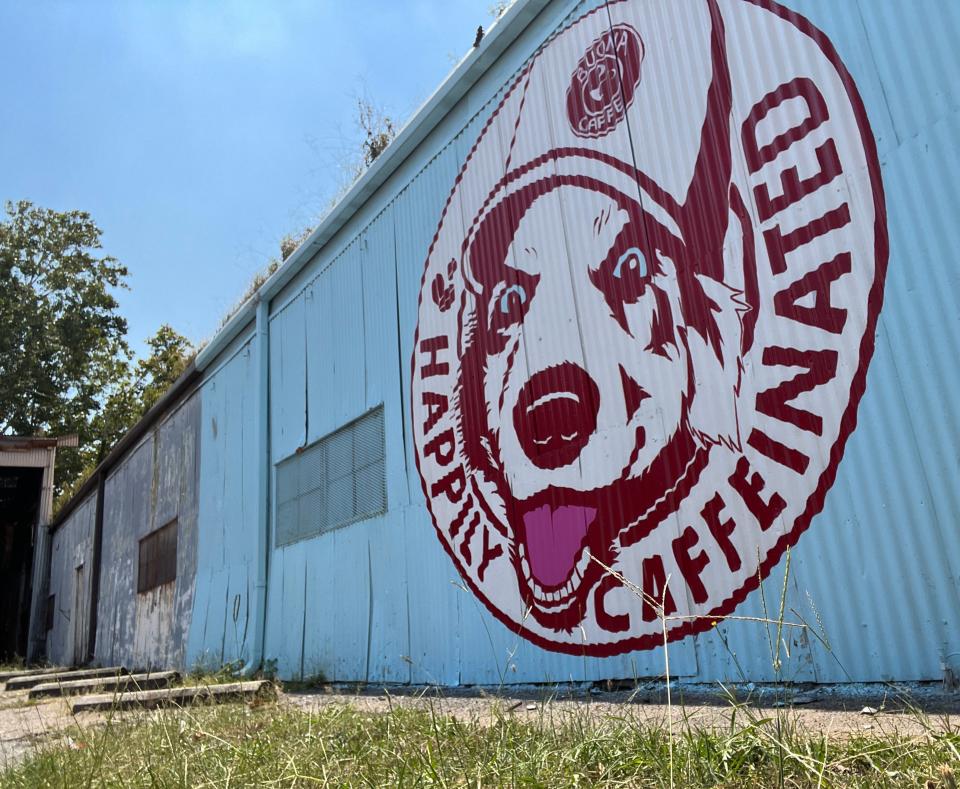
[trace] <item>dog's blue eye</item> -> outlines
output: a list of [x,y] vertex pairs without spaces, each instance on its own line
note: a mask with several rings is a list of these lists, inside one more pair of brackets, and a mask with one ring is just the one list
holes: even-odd
[[500,311],[505,314],[509,313],[511,309],[511,295],[515,294],[520,305],[526,304],[527,296],[525,289],[519,285],[512,285],[506,289],[501,296],[499,301]]
[[626,251],[619,259],[613,271],[613,276],[618,279],[623,279],[625,267],[627,272],[632,272],[642,277],[646,277],[648,273],[648,269],[646,259],[644,253],[639,249],[634,247]]

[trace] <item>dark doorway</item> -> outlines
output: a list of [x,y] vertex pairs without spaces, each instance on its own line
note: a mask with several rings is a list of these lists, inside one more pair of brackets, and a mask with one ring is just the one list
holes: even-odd
[[28,634],[34,535],[41,500],[43,468],[0,467],[0,661],[26,655]]

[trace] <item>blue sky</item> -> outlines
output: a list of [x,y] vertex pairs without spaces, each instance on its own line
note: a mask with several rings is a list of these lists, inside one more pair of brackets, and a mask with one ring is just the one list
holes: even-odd
[[0,69],[3,91],[0,137],[0,200],[28,199],[47,208],[88,210],[104,232],[104,250],[130,267],[129,291],[118,294],[135,349],[164,321],[195,341],[209,337],[251,278],[277,250],[281,237],[314,222],[344,180],[341,165],[359,145],[354,120],[357,96],[367,96],[400,122],[406,120],[471,46],[478,24],[490,25],[489,0],[91,0],[4,0],[0,5]]

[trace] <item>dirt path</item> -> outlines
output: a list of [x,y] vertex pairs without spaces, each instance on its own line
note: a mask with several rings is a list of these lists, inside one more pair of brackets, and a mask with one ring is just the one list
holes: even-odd
[[74,722],[68,706],[62,699],[54,699],[39,703],[29,702],[27,696],[28,691],[4,692],[0,695],[0,770],[13,765],[23,758],[34,748],[41,744],[55,740],[63,736],[65,732]]
[[[329,704],[346,704],[363,711],[384,712],[396,707],[429,710],[467,721],[492,722],[502,715],[531,722],[545,719],[560,723],[588,714],[594,721],[612,717],[649,725],[668,725],[671,721],[675,729],[687,726],[694,729],[730,727],[735,705],[716,688],[686,688],[673,690],[668,704],[665,685],[659,684],[628,691],[558,694],[536,689],[497,693],[473,690],[404,689],[350,692],[335,688],[284,694],[283,702],[307,711]],[[918,736],[931,732],[960,731],[960,694],[946,694],[936,688],[911,687],[907,695],[886,689],[852,687],[839,690],[824,688],[796,691],[739,690],[738,702],[748,709],[736,711],[742,722],[746,713],[758,718],[775,718],[779,715],[802,730],[836,736],[898,734],[902,736]]]

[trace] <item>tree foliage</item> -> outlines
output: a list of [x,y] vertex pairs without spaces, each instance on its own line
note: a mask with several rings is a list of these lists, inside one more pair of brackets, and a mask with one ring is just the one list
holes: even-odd
[[134,363],[126,364],[104,395],[102,405],[90,421],[87,431],[87,440],[82,442],[79,452],[79,470],[72,478],[64,479],[62,473],[60,492],[56,503],[57,509],[73,495],[106,457],[115,444],[155,405],[185,371],[196,352],[189,340],[165,324],[147,342],[150,354]]
[[[92,421],[111,385],[123,374],[130,353],[125,340],[127,323],[118,313],[114,290],[126,287],[127,269],[111,256],[101,255],[101,232],[88,213],[80,211],[57,212],[23,201],[6,204],[6,218],[0,222],[0,434],[34,435],[78,433],[82,442],[89,439]],[[80,459],[67,453],[60,465],[61,477],[71,478],[79,472]]]
[[94,418],[92,424],[95,435],[96,454],[89,458],[95,465],[102,461],[111,448],[148,410],[154,406],[185,370],[194,353],[191,342],[164,323],[153,337],[147,340],[149,355],[130,366],[112,387],[101,409]]
[[58,212],[23,201],[6,204],[6,218],[0,222],[0,435],[79,435],[80,448],[60,451],[57,466],[57,486],[61,501],[84,480],[115,444],[163,394],[186,367],[194,352],[188,340],[165,324],[148,342],[149,355],[134,363],[126,341],[127,323],[119,313],[114,292],[126,287],[127,269],[112,257],[101,254],[101,232],[88,213],[81,211]]

